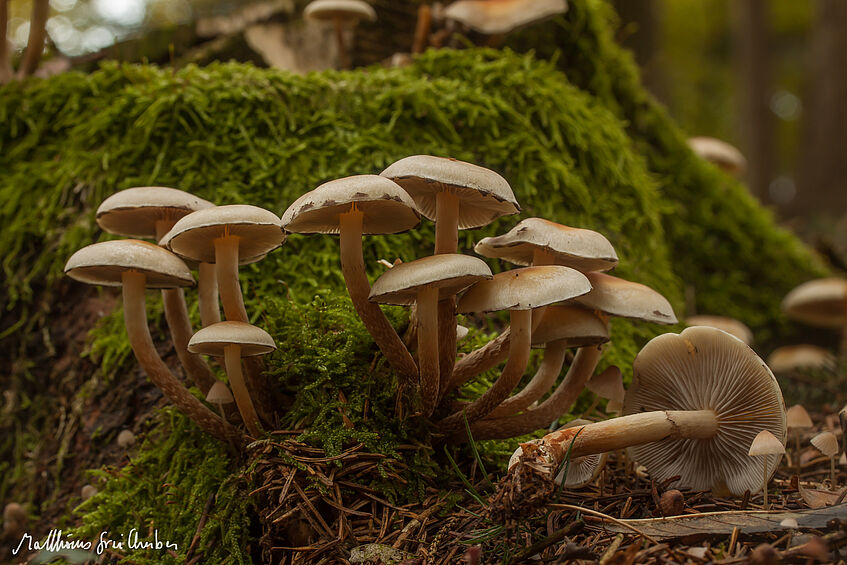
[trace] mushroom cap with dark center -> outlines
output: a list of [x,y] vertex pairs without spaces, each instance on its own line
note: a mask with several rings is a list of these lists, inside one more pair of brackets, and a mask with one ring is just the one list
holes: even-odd
[[600,233],[590,230],[566,226],[539,218],[528,218],[520,222],[506,234],[482,239],[474,247],[475,252],[486,257],[497,258],[516,264],[525,266],[532,264],[534,251],[540,249],[554,256],[555,264],[571,267],[583,272],[594,271],[606,271],[615,267],[618,262],[618,257],[610,242]]
[[486,312],[509,310],[530,310],[583,295],[591,289],[588,279],[577,270],[562,266],[541,266],[514,269],[496,274],[492,279],[478,282],[463,295],[456,306],[459,313]]
[[129,271],[146,274],[146,287],[151,288],[171,288],[192,286],[194,281],[190,271],[181,259],[169,251],[157,245],[141,240],[127,239],[101,242],[90,245],[77,251],[70,257],[65,266],[65,273],[73,279],[89,284],[109,286],[121,286],[123,273]]
[[445,10],[445,17],[457,21],[478,32],[489,35],[502,34],[533,23],[554,15],[566,12],[568,7],[567,0],[459,0],[449,5]]
[[547,343],[564,340],[567,347],[582,347],[602,344],[608,342],[610,338],[608,324],[592,312],[583,308],[571,306],[556,305],[548,306],[540,323],[532,332],[531,340],[533,347],[544,347]]
[[471,285],[482,279],[490,279],[492,275],[488,265],[478,258],[460,254],[440,254],[396,265],[384,273],[374,282],[369,297],[370,301],[386,304],[409,305],[416,302],[418,291],[426,287],[438,287],[440,297],[452,296]]
[[314,0],[305,7],[303,13],[304,17],[309,19],[326,21],[341,20],[347,22],[357,22],[361,20],[374,21],[377,19],[377,15],[372,6],[362,0]]
[[693,137],[688,139],[688,143],[692,150],[702,158],[714,164],[732,174],[743,174],[747,166],[747,162],[744,156],[737,148],[726,142],[715,138],[707,137]]
[[701,315],[689,316],[684,322],[689,326],[708,326],[717,328],[727,332],[736,337],[748,345],[753,345],[753,333],[745,324],[735,319],[723,316]]
[[782,309],[789,317],[815,327],[842,327],[845,322],[845,305],[847,305],[847,280],[833,277],[809,281],[800,285],[792,290],[783,300]]
[[282,216],[281,225],[289,233],[313,233],[338,234],[340,230],[340,215],[350,212],[351,205],[355,204],[356,208],[363,213],[362,234],[391,234],[406,231],[415,227],[420,221],[420,216],[412,199],[407,192],[390,179],[377,175],[357,175],[330,181],[301,196],[291,204]]
[[491,170],[477,165],[453,159],[426,155],[417,155],[401,159],[384,170],[380,175],[393,180],[409,193],[421,214],[431,220],[436,220],[436,193],[446,190],[455,193],[459,200],[458,229],[469,229],[484,226],[501,216],[518,213],[520,208],[509,184],[502,176]]
[[768,357],[767,362],[772,371],[776,373],[783,373],[797,370],[834,369],[836,364],[836,358],[830,351],[818,346],[801,344],[776,348]]
[[172,188],[151,186],[129,188],[113,194],[103,201],[96,212],[96,221],[103,231],[119,235],[136,238],[156,238],[156,221],[168,220],[175,222],[186,215],[198,210],[215,207],[214,204],[184,191]]
[[180,219],[163,239],[168,242],[168,247],[175,253],[190,260],[215,263],[215,249],[214,240],[227,236],[237,236],[239,244],[239,257],[256,257],[267,253],[280,246],[285,240],[285,235],[279,223],[279,218],[270,211],[252,205],[227,205],[196,211]]
[[[744,343],[727,333],[711,327],[689,327],[679,334],[667,333],[652,339],[637,356],[633,364],[633,379],[624,403],[623,415],[662,410],[711,410],[715,412],[718,424],[718,433],[710,439],[670,439],[628,448],[635,461],[647,467],[651,477],[659,481],[678,475],[685,479],[683,486],[698,490],[711,489],[717,493],[743,494],[745,490],[756,491],[762,487],[762,467],[760,462],[747,456],[748,450],[755,436],[762,430],[768,430],[783,443],[787,434],[785,408],[779,385],[771,372],[760,358]],[[768,463],[771,475],[780,461],[773,457]]]
[[210,325],[196,332],[189,341],[188,350],[192,353],[223,357],[225,346],[239,345],[241,349],[240,357],[246,357],[266,354],[276,349],[273,338],[264,330],[250,324],[238,321],[222,321]]
[[629,281],[603,273],[593,272],[586,274],[592,286],[591,292],[574,300],[583,307],[601,311],[607,315],[622,317],[660,324],[677,324],[677,319],[670,304],[665,297],[646,285]]

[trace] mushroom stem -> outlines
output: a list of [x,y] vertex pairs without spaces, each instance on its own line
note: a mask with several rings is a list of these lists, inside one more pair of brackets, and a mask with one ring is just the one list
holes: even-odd
[[439,289],[435,287],[425,287],[418,292],[417,297],[418,329],[418,362],[420,369],[420,389],[422,400],[422,412],[426,417],[431,415],[437,403],[439,386],[439,367],[438,312],[438,301]]
[[[453,371],[457,352],[456,333],[455,296],[449,296],[441,300],[438,306],[439,362],[439,392],[443,395],[447,388],[447,384]],[[435,254],[456,253],[458,246],[458,218],[460,202],[456,194],[450,191],[439,191],[436,196],[436,231]]]
[[258,437],[262,434],[258,426],[259,420],[248,390],[242,373],[241,360],[241,347],[238,345],[227,345],[224,349],[224,356],[227,375],[229,379],[233,395],[235,399],[237,407],[248,430],[253,437]]
[[125,324],[132,349],[139,364],[154,385],[161,390],[165,397],[199,426],[202,430],[219,439],[239,446],[244,443],[243,434],[237,429],[224,421],[189,392],[174,376],[156,352],[146,321],[145,290],[146,277],[143,273],[127,271],[122,276],[124,310]]
[[835,490],[836,486],[836,482],[835,463],[835,456],[831,456],[830,458],[831,468],[831,489]]
[[527,366],[530,352],[532,310],[511,310],[510,317],[511,336],[509,351],[509,358],[500,376],[490,389],[473,402],[460,411],[456,412],[445,418],[438,423],[438,429],[446,434],[452,434],[463,428],[465,419],[471,424],[487,415],[503,401],[511,392],[520,380]]
[[455,193],[447,191],[442,191],[437,193],[436,198],[436,231],[435,254],[452,253],[456,253],[458,246],[458,227],[459,199]]
[[351,62],[346,47],[344,37],[344,21],[338,17],[333,20],[336,41],[339,57],[339,65],[342,70],[351,68]]
[[238,321],[249,323],[238,276],[239,252],[239,238],[235,236],[225,236],[214,240],[217,280],[224,312],[226,319],[230,321]]
[[170,330],[176,352],[181,364],[190,380],[198,387],[204,396],[217,381],[206,362],[198,355],[189,352],[187,346],[193,332],[188,313],[184,293],[181,288],[162,290],[165,317]]
[[506,328],[502,333],[481,347],[471,352],[455,363],[454,369],[445,395],[474,377],[497,366],[508,358],[511,336],[510,328]]
[[368,301],[371,287],[366,274],[362,251],[362,231],[363,213],[355,208],[349,212],[340,215],[340,242],[341,266],[348,292],[358,315],[369,333],[391,366],[399,375],[402,381],[413,382],[418,379],[418,368],[409,352],[393,327],[377,304]]
[[201,321],[203,328],[221,321],[220,314],[220,309],[218,299],[218,289],[216,267],[214,263],[200,262],[198,269],[198,298]]
[[769,480],[767,460],[767,456],[762,456],[763,466],[763,509],[766,510],[768,509],[768,484]]
[[[528,433],[541,428],[545,428],[552,422],[568,411],[584,388],[599,361],[601,353],[600,346],[579,348],[565,377],[553,393],[537,408],[515,415],[503,418],[494,418],[476,422],[471,428],[475,440],[508,438]],[[463,440],[458,436],[455,440]]]
[[506,399],[488,415],[488,418],[497,418],[509,416],[517,413],[526,408],[545,394],[554,385],[563,365],[567,348],[566,341],[559,340],[548,344],[544,352],[543,360],[536,373],[528,384],[517,394]]
[[455,314],[456,302],[455,296],[451,296],[438,302],[438,332],[439,380],[439,400],[445,392],[455,364],[457,349],[457,338],[456,329],[457,319]]

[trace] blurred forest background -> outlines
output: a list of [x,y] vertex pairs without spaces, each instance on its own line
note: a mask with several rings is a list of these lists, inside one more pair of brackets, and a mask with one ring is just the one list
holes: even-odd
[[[847,251],[847,192],[842,185],[847,175],[847,77],[841,62],[847,50],[847,1],[835,0],[613,0],[620,17],[619,40],[634,51],[648,87],[690,135],[716,137],[737,146],[748,160],[744,179],[754,195],[808,241],[822,251],[836,267],[843,268]],[[333,46],[331,34],[309,40],[299,16],[304,3],[296,0],[268,0],[241,3],[225,0],[0,0],[0,29],[5,28],[14,66],[22,70],[33,18],[46,21],[45,55],[36,74],[46,75],[72,68],[91,68],[104,58],[178,65],[222,59],[234,59],[304,71],[330,66],[333,60],[314,45]],[[380,28],[374,42],[401,51],[410,51],[418,2],[373,1],[396,12],[397,20],[367,25]],[[357,35],[353,64],[375,63],[385,58],[385,51],[370,53]],[[288,44],[288,51],[275,48],[274,42]],[[13,71],[0,68],[0,79]]]

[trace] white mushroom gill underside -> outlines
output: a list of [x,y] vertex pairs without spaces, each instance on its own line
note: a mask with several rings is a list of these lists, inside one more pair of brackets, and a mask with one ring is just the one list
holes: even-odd
[[[767,430],[784,443],[787,435],[782,395],[772,374],[758,357],[738,339],[713,328],[692,327],[679,334],[666,334],[650,342],[635,361],[633,384],[627,395],[624,413],[628,414],[658,410],[713,410],[716,414],[720,429],[716,436],[707,440],[667,440],[630,448],[630,452],[635,460],[646,466],[652,477],[661,480],[678,475],[683,477],[678,485],[698,490],[711,490],[741,494],[747,489],[754,491],[762,487],[762,459],[748,456],[747,452],[755,436],[762,430]],[[769,477],[780,460],[775,456],[768,456]]]

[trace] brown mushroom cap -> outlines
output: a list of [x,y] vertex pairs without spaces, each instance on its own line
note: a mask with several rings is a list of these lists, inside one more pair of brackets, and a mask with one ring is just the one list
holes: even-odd
[[701,136],[689,138],[688,143],[692,150],[702,158],[714,164],[732,174],[739,175],[743,174],[747,167],[747,161],[741,152],[736,148],[727,142],[714,138]]
[[426,155],[417,155],[401,159],[384,170],[380,175],[393,180],[409,193],[422,215],[431,220],[436,220],[436,194],[444,190],[454,192],[459,200],[458,229],[469,229],[484,226],[501,216],[519,212],[520,208],[509,184],[502,176],[491,170],[469,163],[453,159]]
[[625,400],[625,391],[621,371],[617,366],[612,365],[605,370],[593,376],[586,385],[587,389],[599,397],[609,400],[614,400],[621,403]]
[[[649,342],[637,356],[633,364],[633,379],[624,403],[624,415],[661,410],[714,410],[718,424],[718,433],[710,439],[671,439],[629,448],[632,458],[647,467],[652,478],[658,481],[678,475],[687,478],[685,486],[698,490],[711,489],[719,493],[728,491],[736,494],[760,489],[763,477],[761,464],[747,456],[747,451],[755,436],[762,430],[768,430],[783,443],[787,435],[785,409],[780,389],[772,373],[757,355],[740,340],[720,330],[704,326],[686,328],[682,333],[660,335]],[[778,460],[768,461],[770,475],[777,468]]]
[[792,346],[785,346],[775,349],[768,357],[767,363],[773,372],[781,373],[804,369],[823,369],[834,368],[836,363],[835,355],[821,347],[813,345],[794,345]]
[[666,298],[648,286],[598,272],[591,272],[586,275],[591,283],[592,289],[589,293],[576,299],[575,302],[585,307],[603,312],[609,315],[622,317],[660,324],[677,324],[677,319],[670,304]]
[[374,21],[378,18],[375,11],[368,3],[361,0],[314,0],[304,8],[303,14],[305,18],[325,21],[340,20],[350,22],[357,22],[361,20]]
[[149,238],[156,237],[156,222],[164,220],[176,221],[193,211],[214,207],[214,204],[184,191],[172,188],[151,186],[129,188],[113,194],[103,201],[96,212],[96,221],[103,231],[119,235],[136,238]]
[[588,279],[577,270],[562,266],[541,266],[520,268],[499,273],[489,280],[478,282],[464,294],[457,304],[458,313],[489,312],[507,310],[530,310],[583,295],[591,289]]
[[824,455],[828,457],[834,457],[839,451],[839,443],[837,437],[831,432],[825,431],[816,435],[810,440],[813,446],[819,450]]
[[615,267],[618,262],[618,257],[610,242],[600,233],[590,230],[566,226],[539,218],[528,218],[518,223],[512,230],[500,236],[484,238],[475,245],[474,251],[486,257],[502,259],[518,265],[532,265],[534,250],[539,249],[554,255],[555,264],[571,267],[583,272],[594,271],[606,271]]
[[477,258],[460,254],[440,254],[396,265],[384,273],[374,282],[369,297],[370,301],[386,304],[407,305],[415,303],[419,289],[431,286],[438,288],[440,296],[451,296],[482,279],[488,279],[492,277],[490,269],[486,263]]
[[181,259],[169,251],[157,245],[141,240],[127,239],[95,243],[77,251],[69,258],[65,266],[65,273],[76,280],[89,284],[109,286],[122,286],[122,273],[127,271],[140,272],[146,274],[146,287],[151,288],[171,288],[191,286],[194,282],[191,272]]
[[[785,453],[784,444],[768,430],[761,430],[755,437],[751,444],[747,455],[753,457],[775,455],[780,455]],[[778,462],[780,458],[777,458],[777,464]]]
[[791,407],[787,410],[786,417],[787,425],[788,429],[804,429],[813,427],[813,424],[809,415],[805,408],[801,405],[798,404]]
[[502,34],[518,28],[567,11],[568,5],[566,0],[458,0],[448,6],[444,12],[446,18],[457,21],[478,32],[489,35]]
[[377,175],[358,175],[330,181],[299,197],[282,215],[281,225],[287,232],[298,233],[313,233],[338,234],[340,230],[340,215],[349,212],[352,204],[363,213],[362,234],[391,234],[406,231],[415,227],[420,221],[420,216],[412,199],[407,192],[390,179]]
[[567,347],[582,347],[603,344],[610,340],[608,325],[591,311],[582,308],[571,306],[556,305],[548,306],[539,325],[533,330],[531,338],[533,347],[541,347],[550,342],[564,340]]
[[179,220],[163,238],[174,253],[191,260],[211,263],[215,263],[215,239],[227,236],[239,236],[239,257],[256,257],[267,253],[280,246],[285,240],[285,235],[280,225],[280,219],[270,211],[252,205],[228,205],[200,210],[192,213]]
[[685,321],[688,326],[710,326],[724,331],[736,337],[748,345],[753,345],[753,333],[745,324],[735,319],[721,316],[703,315],[689,316]]
[[205,327],[194,334],[188,344],[188,350],[192,353],[214,356],[223,356],[225,346],[238,345],[241,349],[241,357],[264,355],[276,349],[273,339],[267,332],[260,328],[247,323],[236,321],[222,321]]
[[845,322],[845,304],[847,304],[847,280],[833,277],[809,281],[800,285],[792,290],[783,300],[782,309],[788,316],[809,325],[819,327],[842,327]]

